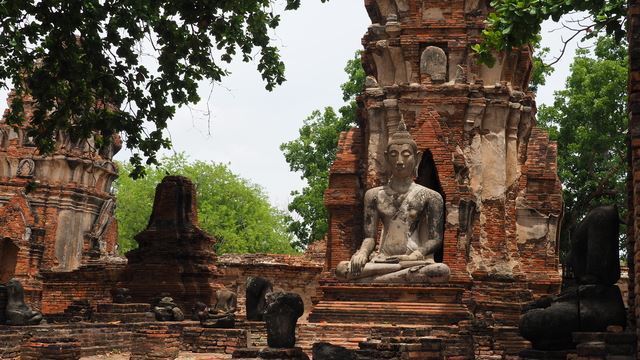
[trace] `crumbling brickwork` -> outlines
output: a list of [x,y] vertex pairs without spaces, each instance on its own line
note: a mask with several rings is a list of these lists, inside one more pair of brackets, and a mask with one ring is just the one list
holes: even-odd
[[246,285],[248,277],[262,277],[268,279],[274,287],[289,292],[294,292],[300,295],[303,300],[305,313],[298,321],[305,321],[312,306],[312,299],[317,291],[319,275],[323,267],[323,263],[316,260],[310,259],[306,256],[300,256],[269,254],[225,254],[218,258],[218,268],[222,274],[220,281],[225,287],[237,293],[238,305],[238,310],[237,314],[241,317],[245,315],[245,307]]
[[215,292],[220,286],[217,279],[220,275],[216,267],[216,255],[214,251],[215,240],[198,226],[195,185],[188,179],[180,176],[166,176],[157,187],[151,216],[147,228],[135,236],[139,247],[126,254],[128,261],[120,282],[121,286],[130,289],[133,302],[152,303],[153,299],[164,293],[172,297],[181,308],[190,310],[198,300],[206,304],[215,304]]
[[[507,325],[515,325],[521,304],[543,294],[555,292],[560,284],[558,269],[558,231],[562,209],[561,189],[556,166],[557,149],[546,133],[535,126],[535,100],[527,88],[532,67],[531,48],[514,49],[510,54],[496,54],[497,61],[493,68],[478,64],[469,46],[481,41],[480,34],[488,11],[486,1],[454,1],[366,0],[365,5],[373,23],[363,38],[363,64],[367,77],[364,93],[358,98],[360,127],[342,134],[336,161],[331,168],[329,188],[325,194],[325,202],[330,214],[325,277],[323,306],[332,306],[327,297],[334,292],[326,287],[349,287],[345,284],[337,284],[331,273],[340,261],[349,259],[362,240],[362,195],[365,190],[385,183],[389,175],[385,167],[384,153],[389,139],[403,119],[423,155],[416,182],[440,192],[445,201],[445,219],[443,260],[451,269],[451,284],[465,290],[465,300],[471,314]],[[427,176],[434,168],[436,177]]]
[[[77,141],[63,131],[57,132],[55,148],[52,154],[44,156],[39,153],[23,127],[14,128],[6,124],[8,109],[0,123],[0,216],[6,223],[0,227],[0,282],[6,282],[9,278],[16,277],[24,284],[27,302],[39,307],[43,284],[41,274],[45,272],[70,272],[90,263],[95,265],[112,263],[117,256],[117,227],[114,216],[114,197],[111,191],[111,184],[117,176],[117,171],[111,159],[121,146],[120,138],[114,137],[112,142],[98,149],[93,138]],[[33,113],[33,101],[28,96],[24,99],[25,109],[25,120],[27,124]],[[11,93],[8,102],[14,100]]]

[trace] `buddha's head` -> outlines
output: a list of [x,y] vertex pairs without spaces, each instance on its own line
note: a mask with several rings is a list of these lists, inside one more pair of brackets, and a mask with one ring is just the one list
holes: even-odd
[[406,128],[404,121],[400,121],[397,131],[390,137],[385,154],[385,158],[390,171],[394,177],[411,177],[416,176],[418,166],[422,157],[422,153],[417,149],[417,145]]

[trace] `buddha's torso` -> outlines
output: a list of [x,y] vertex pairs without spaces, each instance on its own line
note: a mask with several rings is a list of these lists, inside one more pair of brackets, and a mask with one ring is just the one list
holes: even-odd
[[386,186],[377,188],[376,206],[379,217],[383,224],[380,247],[379,251],[381,255],[390,256],[409,254],[418,248],[420,242],[419,235],[419,227],[421,219],[424,219],[424,213],[427,206],[428,198],[427,194],[430,190],[425,187],[414,183],[410,187],[406,193],[399,193]]

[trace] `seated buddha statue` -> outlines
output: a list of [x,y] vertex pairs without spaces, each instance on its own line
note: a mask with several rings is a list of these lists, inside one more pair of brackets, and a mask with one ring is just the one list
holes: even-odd
[[[389,283],[443,283],[449,281],[450,269],[446,264],[434,262],[434,253],[442,247],[443,239],[442,235],[444,212],[444,204],[442,196],[437,192],[413,182],[422,156],[403,121],[396,132],[391,136],[385,154],[385,159],[391,174],[388,184],[370,189],[364,195],[364,239],[359,249],[349,260],[339,263],[336,269],[336,275],[339,279],[360,282]],[[382,221],[382,230],[377,244],[378,221]]]

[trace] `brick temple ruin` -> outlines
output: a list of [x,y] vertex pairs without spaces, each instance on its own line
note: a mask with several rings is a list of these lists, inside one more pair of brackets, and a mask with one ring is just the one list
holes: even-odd
[[[558,236],[563,206],[556,164],[556,145],[535,123],[535,97],[527,90],[533,65],[530,47],[498,55],[495,67],[478,65],[469,46],[478,42],[488,12],[486,0],[364,0],[372,24],[364,36],[363,64],[367,77],[365,89],[358,98],[359,126],[342,134],[324,202],[330,213],[328,236],[299,256],[254,254],[217,256],[212,249],[216,240],[198,227],[193,184],[186,178],[168,177],[158,187],[148,228],[136,236],[139,248],[120,258],[116,250],[117,226],[113,213],[115,199],[110,188],[118,173],[110,159],[119,147],[118,139],[106,148],[96,150],[91,140],[77,142],[60,132],[54,154],[41,157],[23,131],[0,125],[0,284],[16,277],[24,284],[27,304],[41,310],[51,324],[23,327],[0,326],[0,358],[5,359],[45,359],[54,347],[74,358],[112,352],[131,353],[132,358],[173,358],[179,352],[216,354],[227,359],[235,349],[267,346],[265,322],[246,320],[244,309],[247,277],[262,276],[277,287],[300,294],[306,310],[298,322],[297,344],[310,355],[314,343],[326,342],[354,350],[359,359],[517,359],[531,344],[520,336],[517,325],[523,305],[542,296],[558,293],[560,286]],[[435,257],[452,271],[448,282],[437,284],[374,284],[340,280],[334,275],[337,265],[353,256],[363,240],[363,198],[366,190],[386,183],[390,175],[384,168],[384,150],[402,121],[424,155],[415,182],[438,192],[444,200],[443,248]],[[216,290],[224,287],[237,293],[239,308],[235,329],[205,329],[197,321],[156,322],[143,315],[162,292],[171,295],[187,316],[197,300],[211,305]],[[114,303],[114,291],[118,286],[131,289],[131,304]],[[629,290],[631,323],[637,319],[633,288]],[[572,352],[568,358],[585,359],[584,354]],[[635,269],[630,266],[630,286],[634,285]],[[586,337],[577,341],[591,343],[595,337]]]

